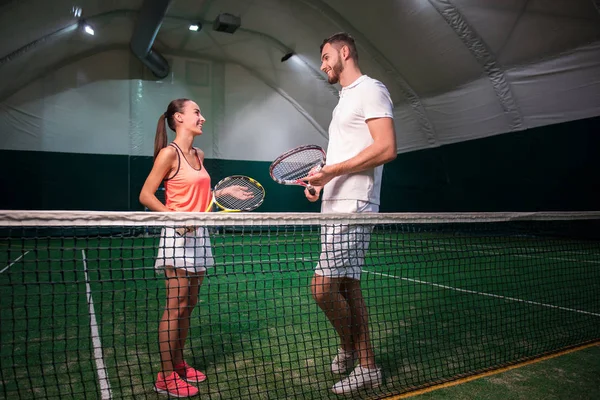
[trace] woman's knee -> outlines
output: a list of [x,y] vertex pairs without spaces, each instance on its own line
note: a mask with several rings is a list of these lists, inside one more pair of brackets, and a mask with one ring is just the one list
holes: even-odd
[[181,299],[168,298],[167,303],[167,311],[169,315],[169,319],[174,319],[182,317],[188,312],[189,306],[188,301],[184,301]]
[[187,307],[190,311],[194,308],[195,308],[198,302],[198,297],[196,296],[190,296],[187,303]]

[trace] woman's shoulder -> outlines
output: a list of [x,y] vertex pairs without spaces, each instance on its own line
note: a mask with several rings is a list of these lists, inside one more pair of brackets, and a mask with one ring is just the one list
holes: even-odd
[[204,154],[203,150],[199,149],[201,148],[195,147],[194,148],[197,153],[201,161],[204,161],[205,154]]
[[168,160],[175,160],[177,157],[177,150],[172,146],[168,145],[160,150],[157,156],[157,158],[162,158]]

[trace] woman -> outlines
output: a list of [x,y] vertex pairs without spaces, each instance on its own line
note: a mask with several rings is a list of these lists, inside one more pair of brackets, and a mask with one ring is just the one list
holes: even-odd
[[[159,248],[155,266],[165,270],[167,297],[166,306],[159,325],[159,346],[161,358],[161,368],[154,387],[155,391],[177,397],[190,397],[198,394],[198,389],[187,382],[199,383],[206,379],[205,375],[187,364],[183,358],[183,350],[190,326],[190,315],[197,303],[199,287],[202,283],[206,269],[214,264],[209,236],[205,227],[188,227],[184,228],[164,228],[161,233]],[[178,99],[172,101],[158,122],[155,140],[154,165],[144,184],[139,197],[141,203],[153,211],[205,212],[212,198],[210,177],[203,166],[204,152],[192,146],[194,138],[202,134],[202,128],[205,118],[201,115],[199,107],[195,102],[187,99]],[[154,194],[162,181],[164,183],[166,204],[162,204]],[[251,196],[240,187],[227,188],[231,195],[242,198]],[[165,121],[176,134],[174,141],[168,145]]]

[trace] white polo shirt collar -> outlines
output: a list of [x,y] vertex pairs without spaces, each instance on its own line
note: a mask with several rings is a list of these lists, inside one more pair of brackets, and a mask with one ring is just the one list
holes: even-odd
[[367,75],[365,75],[363,74],[349,85],[345,87],[343,87],[339,93],[340,97],[342,97],[344,92],[351,89],[355,87],[359,84],[366,79],[367,79]]

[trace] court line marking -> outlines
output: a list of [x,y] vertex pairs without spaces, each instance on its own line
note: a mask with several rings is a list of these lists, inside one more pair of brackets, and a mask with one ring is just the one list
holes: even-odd
[[[391,252],[387,252],[384,250],[367,251],[366,257],[393,256],[406,255],[410,256],[421,255],[411,250],[406,250],[406,248],[417,249],[424,248],[427,250],[437,250],[449,252],[464,252],[464,250],[457,250],[436,246],[420,246],[404,244],[405,250],[399,250]],[[497,255],[509,257],[514,256],[519,257],[539,259],[548,259],[573,262],[600,264],[600,261],[573,259],[568,259],[553,257],[537,256],[529,254],[516,254],[479,250],[473,250],[473,252],[488,255]],[[318,258],[297,257],[293,258],[262,258],[257,260],[253,259],[251,254],[229,254],[225,257],[237,257],[248,256],[252,262],[257,262],[300,261],[310,262],[308,261],[318,261]],[[225,262],[221,265],[230,265],[243,264],[245,261],[234,261],[230,262]],[[474,245],[462,244],[461,247],[468,247]],[[215,255],[215,257],[223,258],[223,255]],[[434,253],[431,251],[425,251],[425,254]],[[499,250],[503,250],[503,248],[493,248]],[[411,263],[415,263],[415,261],[411,261]]]
[[474,375],[435,385],[424,388],[411,391],[398,395],[390,397],[386,397],[386,400],[402,400],[426,393],[432,392],[438,390],[460,385],[466,383],[479,379],[495,375],[534,364],[568,354],[596,346],[600,346],[600,341],[595,341],[593,342],[547,355],[520,362],[507,366],[479,373]]
[[0,274],[7,270],[8,269],[13,265],[19,261],[22,258],[30,252],[28,251],[26,251],[26,252],[22,254],[12,262],[4,268],[1,271],[0,269]]
[[[500,255],[510,257],[512,256],[525,258],[542,259],[547,260],[547,259],[563,261],[587,263],[596,264],[600,264],[600,261],[573,259],[569,259],[554,257],[536,256],[529,254],[516,254],[479,250],[474,250],[474,252],[486,255]],[[294,258],[264,258],[257,260],[260,262],[281,262],[292,261],[315,262],[319,259],[303,257],[296,257]],[[386,256],[391,255],[395,256],[406,255],[418,255],[414,251],[408,250],[403,251],[396,251],[392,254],[384,251],[368,251],[367,256],[376,257],[381,255]],[[433,250],[450,251],[456,250],[438,246],[412,245],[403,242],[402,246],[405,248]],[[228,262],[223,260],[220,266],[230,266],[245,263],[237,261]],[[467,244],[461,244],[462,247],[482,247],[485,245]],[[3,269],[0,273],[4,272],[7,268],[11,266],[21,258],[21,256],[12,263]],[[497,250],[504,250],[501,247],[487,246],[486,247]],[[223,255],[215,255],[215,257],[221,258]],[[448,242],[442,242],[442,244],[448,245]],[[77,250],[75,247],[69,250]],[[527,249],[525,248],[515,248],[518,249]],[[233,255],[236,256],[243,256],[241,255]],[[50,250],[54,248],[47,248]],[[252,257],[249,255],[252,261]],[[25,254],[29,252],[28,250]]]
[[[363,272],[407,281],[442,288],[442,289],[451,290],[463,293],[473,294],[521,303],[534,305],[582,314],[600,317],[600,313],[596,313],[565,307],[523,299],[483,292],[476,291],[467,289],[463,289],[450,286],[416,279],[399,277],[394,275],[375,272],[363,269]],[[299,257],[294,258],[289,258],[284,260],[280,259],[260,259],[259,262],[284,261],[293,261],[314,262],[318,261],[313,258]],[[371,255],[375,253],[376,256],[383,252],[373,252],[368,254]],[[238,262],[234,262],[229,265],[241,264]],[[389,254],[384,251],[384,255]]]
[[505,300],[546,307],[556,309],[572,312],[600,317],[600,313],[596,313],[570,308],[550,304],[527,300],[506,296],[498,295],[490,293],[476,291],[467,289],[463,289],[441,284],[410,278],[399,277],[394,275],[375,272],[363,269],[363,272],[382,276],[421,284],[464,293],[473,294]]
[[[572,262],[576,262],[596,264],[600,264],[600,261],[577,259],[555,257],[532,254],[519,254],[479,250],[471,250],[472,252],[485,255],[526,258],[546,260],[552,260]],[[448,252],[462,252],[462,250],[457,250],[436,246],[423,246],[409,245],[405,244],[406,247],[413,248],[424,248],[427,250],[438,250]],[[472,244],[461,244],[456,247],[487,248],[497,250],[506,250],[507,248],[488,245]],[[523,247],[515,247],[514,250],[527,250],[533,248]],[[594,253],[579,253],[583,255],[597,255]],[[452,245],[452,243],[444,242],[437,242],[446,245]],[[536,251],[541,251],[537,249],[532,249]],[[417,253],[409,253],[413,255]],[[400,254],[398,251],[396,254]]]
[[108,399],[112,399],[112,393],[103,356],[102,346],[99,333],[91,290],[90,282],[88,272],[86,255],[85,250],[81,250],[84,267],[85,280],[86,284],[86,295],[89,309],[90,319],[90,323],[96,368],[101,390],[101,397],[103,400]]
[[[402,239],[399,241],[400,245],[406,245],[409,247],[426,247],[428,246],[411,244],[417,242],[424,242],[439,243],[445,245],[455,245],[458,247],[464,246],[479,247],[486,247],[501,250],[507,247],[501,247],[476,244],[459,244],[444,242],[443,239],[437,238],[430,238],[422,239],[416,238],[414,239]],[[563,253],[597,256],[600,254],[583,251],[563,251]],[[528,250],[540,251],[539,249],[527,246],[526,243],[522,243],[517,247],[513,247],[513,249]],[[297,243],[297,240],[279,240],[268,244],[276,245]],[[310,237],[308,236],[303,238],[303,241],[308,242],[318,242],[320,241],[318,236],[314,237]],[[260,239],[255,240],[252,237],[249,242],[259,244],[261,243]]]
[[[591,264],[600,264],[600,261],[554,257],[530,254],[520,254],[497,252],[482,250],[470,250],[476,253],[487,255],[499,255],[509,257],[516,257],[536,259],[586,263]],[[422,249],[429,250],[424,253],[434,253],[430,250],[437,250],[449,252],[464,252],[464,250],[460,250],[461,247],[465,248],[481,247],[485,247],[496,250],[505,250],[505,248],[500,247],[471,244],[462,244],[455,246],[459,249],[451,249],[446,247],[422,245],[418,245],[406,243],[402,243],[401,246],[413,249]],[[403,254],[410,255],[419,255],[413,251],[397,251],[392,254],[397,255]],[[79,249],[75,248],[53,247],[46,247],[46,249],[51,250],[61,249],[62,250],[70,250],[75,251]],[[527,250],[527,247],[517,247],[511,249],[518,250]],[[286,261],[279,259],[258,260],[261,261]],[[104,248],[95,248],[95,250],[105,250],[112,249],[112,247],[108,247]],[[597,254],[591,253],[579,253],[582,255],[590,255],[594,256]],[[367,256],[376,254],[370,250],[368,253],[367,251]],[[453,244],[445,242],[440,243],[447,246]],[[271,243],[274,245],[281,244],[281,242],[276,243]],[[297,257],[291,260],[299,260]],[[0,272],[1,274],[7,267]],[[29,249],[25,254],[29,252]],[[381,252],[376,253],[380,254]]]
[[[530,254],[496,253],[487,251],[488,254],[497,255],[501,255],[506,256],[513,257],[535,258],[541,260],[554,260],[559,261],[580,262],[588,264],[600,264],[600,261],[590,260],[581,260],[569,258],[555,257],[536,256],[535,254]],[[470,244],[466,243],[460,245],[465,247],[486,248],[496,250],[503,250],[507,248],[480,244]],[[531,249],[536,251],[540,251],[538,249],[527,247],[515,247],[512,249],[519,250],[526,250]],[[432,248],[447,251],[451,251],[442,247],[438,248],[434,247]],[[447,246],[453,244],[446,242],[438,242]],[[480,250],[475,252],[486,254],[486,250]],[[598,255],[594,253],[582,253],[586,255]],[[408,246],[411,247],[418,247],[416,246]]]
[[[512,256],[526,258],[550,260],[587,263],[590,264],[600,264],[600,261],[564,258],[560,257],[542,256],[531,254],[498,253],[481,250],[477,253],[495,255]],[[487,248],[495,250],[504,250],[507,248],[487,245],[462,243],[457,244],[440,241],[434,238],[432,239],[416,239],[421,241],[437,243],[448,246],[448,245],[455,246],[460,249],[461,247],[465,248]],[[409,248],[417,248],[447,251],[462,251],[437,246],[419,245],[412,244],[410,240],[408,244],[401,240],[400,245]],[[567,253],[588,256],[597,256],[598,254],[594,253],[569,251]],[[519,247],[513,247],[514,250],[528,250],[539,251],[538,249],[525,246],[521,246]],[[289,241],[288,240],[269,243],[273,245],[277,245],[291,243],[297,243],[294,241]],[[318,242],[318,238],[306,238],[311,242]],[[402,254],[405,252],[397,252],[397,254]],[[369,252],[368,254],[373,254]]]
[[[425,239],[404,240],[400,241],[400,245],[409,248],[415,248],[439,250],[446,251],[461,251],[440,247],[432,246],[425,244],[414,244],[416,241],[433,244],[437,243],[448,246],[477,248],[487,248],[497,250],[506,250],[506,247],[502,247],[487,245],[462,243],[458,244],[445,242],[435,238]],[[551,257],[537,256],[530,254],[525,254],[497,253],[489,252],[486,254],[531,258],[546,259],[551,259],[561,261],[579,262],[596,264],[600,264],[600,261],[561,258],[557,257]],[[266,243],[274,246],[297,243],[297,240],[282,240]],[[600,254],[583,251],[562,251],[565,253],[589,256],[599,256]],[[524,246],[512,247],[513,250],[531,250],[539,252],[540,249]],[[307,237],[302,239],[306,242],[312,242],[317,245],[320,242],[318,237]],[[67,248],[63,246],[55,247],[49,246],[45,248],[50,250],[54,249],[71,250],[75,251],[79,248]],[[257,244],[262,244],[260,239],[252,238],[244,244],[250,245]],[[106,250],[115,248],[111,246],[105,247],[96,247],[95,250]],[[154,248],[156,246],[143,246],[138,249]],[[479,252],[486,255],[484,250]]]

